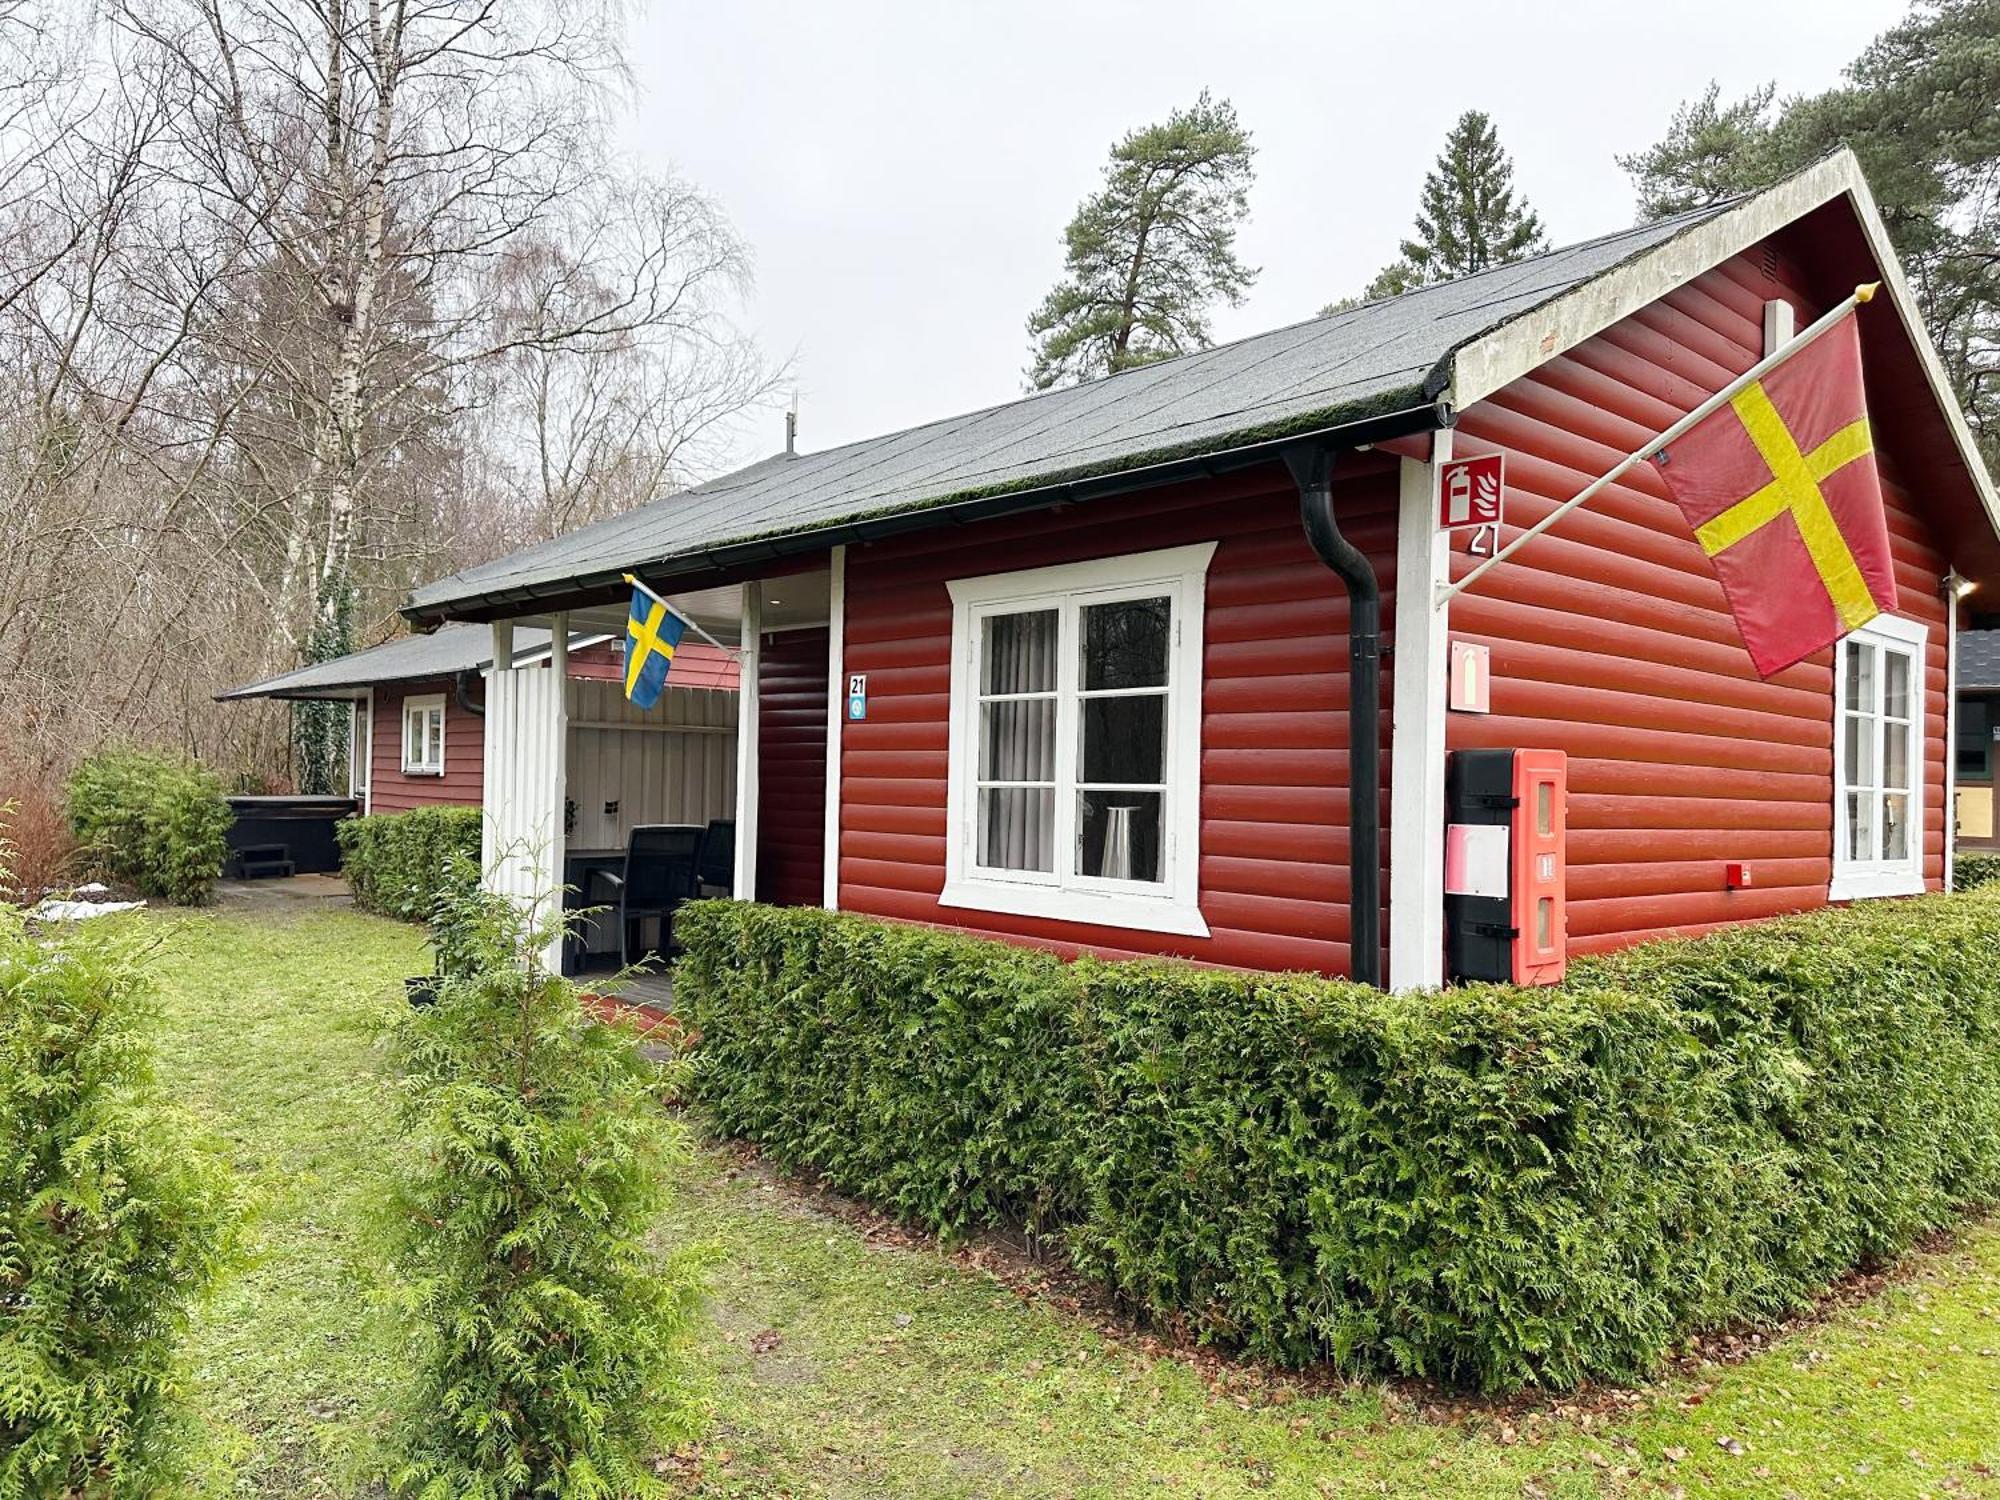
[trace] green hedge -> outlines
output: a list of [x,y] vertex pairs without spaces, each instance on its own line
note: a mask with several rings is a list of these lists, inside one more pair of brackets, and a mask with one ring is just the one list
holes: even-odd
[[427,920],[441,896],[465,884],[467,869],[475,879],[481,855],[482,810],[477,806],[437,806],[343,820],[335,827],[344,869],[357,907],[410,921]]
[[1402,997],[1309,977],[1081,960],[826,912],[705,902],[680,913],[677,1004],[701,1036],[693,1089],[717,1131],[758,1141],[774,1159],[948,1236],[986,1225],[1026,1225],[1140,1313],[1263,1358],[1408,1372],[1491,1389],[1640,1376],[1691,1331],[1795,1310],[1848,1268],[1894,1254],[2000,1185],[2000,905],[1986,895],[1863,904],[1585,963],[1557,990],[1474,987]]
[[220,1276],[235,1263],[245,1206],[219,1153],[162,1089],[148,1040],[155,1004],[140,965],[141,943],[87,922],[51,933],[29,934],[15,912],[0,906],[0,1497],[184,1495],[188,1467],[213,1438],[190,1401],[192,1378],[181,1353],[189,1324]]
[[2000,881],[2000,853],[1972,851],[1957,851],[1953,863],[1953,885],[1955,890],[1967,891]]
[[84,761],[71,775],[66,792],[66,811],[72,833],[96,870],[147,895],[184,905],[207,902],[227,859],[226,832],[233,818],[221,778],[185,757],[166,752],[120,747],[104,750]]

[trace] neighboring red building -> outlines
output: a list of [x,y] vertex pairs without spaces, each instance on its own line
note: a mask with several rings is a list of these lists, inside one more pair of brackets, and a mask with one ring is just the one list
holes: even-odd
[[[1556,933],[1581,952],[1844,900],[1937,888],[1948,875],[1950,645],[1965,588],[2000,588],[2000,509],[1851,157],[1842,152],[1764,193],[1204,352],[822,454],[787,456],[416,591],[409,616],[615,629],[629,570],[744,647],[750,664],[738,751],[739,890],[1088,951],[1381,977],[1400,987],[1444,978],[1447,849],[1470,900],[1485,878],[1478,813],[1447,814],[1447,771],[1483,748],[1564,752],[1567,859],[1513,878],[1554,881]],[[1449,586],[1852,292],[1880,278],[1886,291],[1857,315],[1900,592],[1899,609],[1770,681],[1759,681],[1711,566],[1652,465],[1642,464],[1459,594]],[[1494,451],[1506,457],[1505,521],[1486,535],[1438,528],[1440,466]],[[1349,789],[1368,775],[1356,729],[1382,760],[1373,821]],[[529,708],[487,729],[524,746],[547,731]],[[1450,696],[1453,653],[1491,689]],[[1366,633],[1371,588],[1379,591],[1380,651]]]
[[[406,636],[333,660],[304,667],[217,696],[221,702],[254,699],[321,700],[352,703],[349,793],[370,813],[392,813],[433,805],[479,805],[483,800],[485,739],[484,678],[492,662],[492,636],[487,629],[453,624],[426,635]],[[726,654],[690,641],[679,656],[672,679],[675,690],[734,694],[737,678],[735,664]],[[622,670],[620,641],[602,634],[572,638],[567,668],[571,681],[618,684]],[[515,639],[515,666],[545,665],[549,657],[549,632],[523,629]]]

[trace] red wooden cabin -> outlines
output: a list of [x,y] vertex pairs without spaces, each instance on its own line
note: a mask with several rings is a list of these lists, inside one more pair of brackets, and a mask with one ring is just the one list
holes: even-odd
[[[404,637],[219,694],[218,700],[326,701],[350,705],[348,793],[364,813],[396,813],[427,806],[483,804],[485,783],[485,681],[493,660],[491,632],[483,627],[447,626],[426,635]],[[571,638],[566,670],[579,700],[571,754],[580,764],[603,758],[591,712],[614,702],[622,670],[621,647],[615,639],[603,633]],[[662,719],[706,721],[732,740],[737,671],[733,659],[711,647],[690,641],[675,676],[676,699]],[[523,630],[516,639],[513,661],[520,668],[547,664],[550,653],[547,630]],[[633,818],[627,813],[612,832],[620,834]],[[664,780],[665,766],[655,766],[651,774]]]
[[[738,890],[1076,949],[1435,984],[1445,976],[1447,773],[1457,752],[1497,748],[1565,753],[1567,944],[1581,952],[1849,899],[1936,889],[1948,876],[1950,642],[1963,590],[2000,587],[2000,506],[1919,322],[1854,159],[1842,153],[1763,193],[1161,364],[820,454],[784,456],[415,592],[412,620],[491,622],[504,660],[515,623],[591,632],[620,630],[630,570],[745,654],[737,749]],[[1652,467],[1643,464],[1447,603],[1437,592],[1477,564],[1467,546],[1505,544],[1867,280],[1886,290],[1858,315],[1874,439],[1888,495],[1901,607],[1829,652],[1759,681],[1709,563]],[[509,760],[517,792],[499,836],[541,844],[557,826],[561,783],[531,763],[565,708],[524,668],[487,725],[486,766]],[[1506,456],[1505,519],[1493,536],[1439,530],[1439,466],[1490,451]],[[495,886],[529,897],[556,883],[557,852],[495,872]],[[1449,706],[1453,648],[1490,668],[1490,697]],[[1349,791],[1380,752],[1379,835]],[[1380,644],[1366,634],[1370,584],[1379,591]]]

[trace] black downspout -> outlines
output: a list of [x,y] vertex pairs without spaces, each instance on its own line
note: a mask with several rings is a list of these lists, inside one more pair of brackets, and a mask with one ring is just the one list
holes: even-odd
[[1355,982],[1382,987],[1380,768],[1380,588],[1368,557],[1340,532],[1332,498],[1333,448],[1323,443],[1287,450],[1283,457],[1299,490],[1301,519],[1309,543],[1322,562],[1340,578],[1349,599],[1350,911],[1350,967]]

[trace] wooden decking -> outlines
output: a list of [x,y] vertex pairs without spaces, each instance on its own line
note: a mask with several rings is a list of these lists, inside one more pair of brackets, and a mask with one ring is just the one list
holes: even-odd
[[608,975],[602,987],[593,987],[596,992],[632,1005],[638,1005],[665,1013],[672,1011],[673,990],[671,978],[666,973],[650,972],[629,977],[614,983]]

